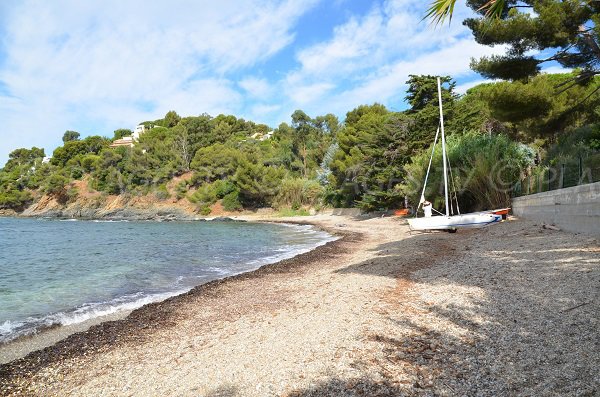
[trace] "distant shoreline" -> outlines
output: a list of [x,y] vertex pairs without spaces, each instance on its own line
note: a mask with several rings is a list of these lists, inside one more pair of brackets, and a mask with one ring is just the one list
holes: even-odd
[[[37,334],[24,335],[8,342],[0,344],[0,381],[2,377],[3,371],[2,367],[16,361],[28,359],[31,355],[35,356],[29,360],[37,360],[36,355],[40,354],[46,356],[46,350],[50,349],[57,358],[62,354],[54,352],[54,347],[63,343],[69,344],[68,339],[74,334],[84,334],[92,327],[101,327],[104,322],[125,322],[121,327],[126,327],[127,318],[131,313],[151,309],[150,307],[168,301],[174,301],[170,304],[176,305],[177,298],[196,293],[193,290],[210,288],[212,284],[218,285],[241,278],[254,277],[253,273],[262,274],[273,271],[270,267],[285,266],[290,266],[293,262],[302,260],[300,257],[318,250],[329,244],[334,243],[344,234],[334,230],[327,230],[311,222],[293,221],[287,221],[283,218],[275,219],[255,219],[248,217],[241,219],[226,217],[210,217],[193,220],[171,220],[175,222],[241,222],[287,224],[301,226],[305,225],[314,227],[336,237],[335,240],[319,245],[307,252],[296,255],[291,258],[263,265],[257,269],[216,279],[193,287],[188,291],[177,294],[162,300],[146,304],[136,309],[130,310],[125,309],[106,315],[94,317],[79,323],[53,326],[40,330]],[[87,346],[94,346],[92,342],[76,338],[77,343],[82,343]],[[110,221],[107,219],[75,219],[79,221]],[[16,217],[17,218],[45,218],[37,216]],[[68,220],[73,218],[50,218],[58,220]],[[95,330],[89,330],[94,334],[89,338],[96,338]],[[126,331],[116,331],[111,327],[111,333],[117,333]],[[146,220],[152,222],[158,222],[154,220]],[[141,221],[134,219],[130,221]],[[123,220],[111,220],[115,221],[125,221]],[[82,353],[87,350],[83,349]]]

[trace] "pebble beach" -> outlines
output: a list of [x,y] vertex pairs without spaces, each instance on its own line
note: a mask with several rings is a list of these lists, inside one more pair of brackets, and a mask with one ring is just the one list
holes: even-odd
[[497,395],[592,396],[600,394],[600,243],[596,238],[549,229],[530,221],[513,219],[483,230],[448,233],[411,233],[402,218],[368,218],[319,215],[285,220],[312,224],[340,237],[315,250],[261,269],[201,285],[188,293],[136,309],[125,318],[94,325],[87,331],[75,333],[54,345],[0,366],[0,395],[125,396],[414,396]]

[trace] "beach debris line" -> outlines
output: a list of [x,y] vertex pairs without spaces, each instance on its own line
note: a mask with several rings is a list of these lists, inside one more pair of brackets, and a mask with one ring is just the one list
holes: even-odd
[[559,231],[562,230],[558,227],[554,225],[547,224],[543,224],[542,227],[542,229],[547,229],[557,231]]

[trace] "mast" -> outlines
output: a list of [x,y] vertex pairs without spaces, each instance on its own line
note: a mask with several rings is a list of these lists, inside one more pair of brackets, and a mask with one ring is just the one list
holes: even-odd
[[438,90],[439,106],[440,116],[441,138],[442,146],[443,166],[444,182],[445,200],[446,216],[450,216],[449,213],[448,185],[447,172],[447,163],[445,141],[444,125],[443,114],[442,102],[441,87],[441,80],[439,76],[437,79]]

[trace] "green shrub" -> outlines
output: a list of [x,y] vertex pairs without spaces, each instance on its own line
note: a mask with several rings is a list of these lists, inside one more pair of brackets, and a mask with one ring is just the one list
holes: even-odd
[[280,189],[282,180],[285,175],[285,168],[279,167],[265,166],[259,163],[252,163],[247,161],[240,164],[233,179],[240,192],[240,201],[246,205],[255,207],[271,205],[274,197],[276,197]]
[[188,200],[193,203],[201,205],[206,204],[212,204],[217,201],[217,197],[214,188],[212,184],[204,184],[197,189],[194,193],[188,196]]
[[83,177],[84,171],[84,170],[79,167],[75,167],[71,169],[71,171],[70,175],[72,179],[76,179],[79,180]]
[[578,128],[570,131],[561,136],[556,143],[549,148],[546,157],[546,161],[551,165],[555,165],[567,161],[577,160],[579,157],[586,158],[591,156],[596,152],[600,150],[600,124],[595,124]]
[[44,189],[46,193],[58,196],[65,194],[65,190],[66,186],[69,181],[66,177],[58,173],[53,173],[47,180]]
[[5,191],[0,190],[0,209],[7,209],[22,210],[28,203],[32,201],[32,195],[27,191],[23,191],[9,187]]
[[97,167],[100,161],[101,157],[97,155],[92,154],[88,154],[81,157],[80,163],[83,168],[85,172],[89,173],[95,170]]
[[76,187],[72,187],[68,189],[66,193],[67,197],[67,201],[70,203],[76,201],[79,195],[78,189]]
[[165,184],[162,184],[158,186],[156,191],[155,194],[156,198],[160,200],[165,200],[169,198],[171,196],[170,195],[167,188]]
[[302,208],[300,209],[295,210],[290,208],[282,208],[277,212],[277,216],[282,217],[306,216],[307,216],[311,215],[310,214],[308,210]]
[[222,202],[223,208],[227,211],[237,211],[242,209],[242,204],[240,203],[239,196],[239,192],[236,190],[227,194],[223,197]]
[[205,216],[210,214],[212,210],[211,211],[211,206],[206,204],[204,204],[199,206],[199,212],[200,214]]
[[214,191],[217,198],[220,199],[224,198],[227,195],[237,190],[235,184],[229,180],[218,180],[212,183],[212,187]]
[[[522,172],[533,164],[534,152],[526,146],[513,141],[503,135],[483,135],[472,131],[462,135],[452,135],[447,140],[447,152],[454,179],[449,178],[449,191],[454,184],[458,193],[458,199],[462,212],[509,206],[514,185],[519,182]],[[403,194],[407,195],[415,207],[419,201],[431,153],[431,147],[412,158],[412,163],[405,166],[407,173],[407,180],[399,188]],[[441,146],[438,142],[435,152],[425,194],[425,198],[432,202],[436,208],[444,208],[444,188]]]
[[179,201],[180,200],[185,197],[188,191],[188,186],[186,181],[182,181],[176,185],[176,197]]
[[298,209],[303,206],[307,206],[314,207],[321,204],[324,196],[325,188],[316,181],[298,178],[288,178],[283,180],[277,196],[274,201],[275,205],[278,207],[289,207],[294,209]]

